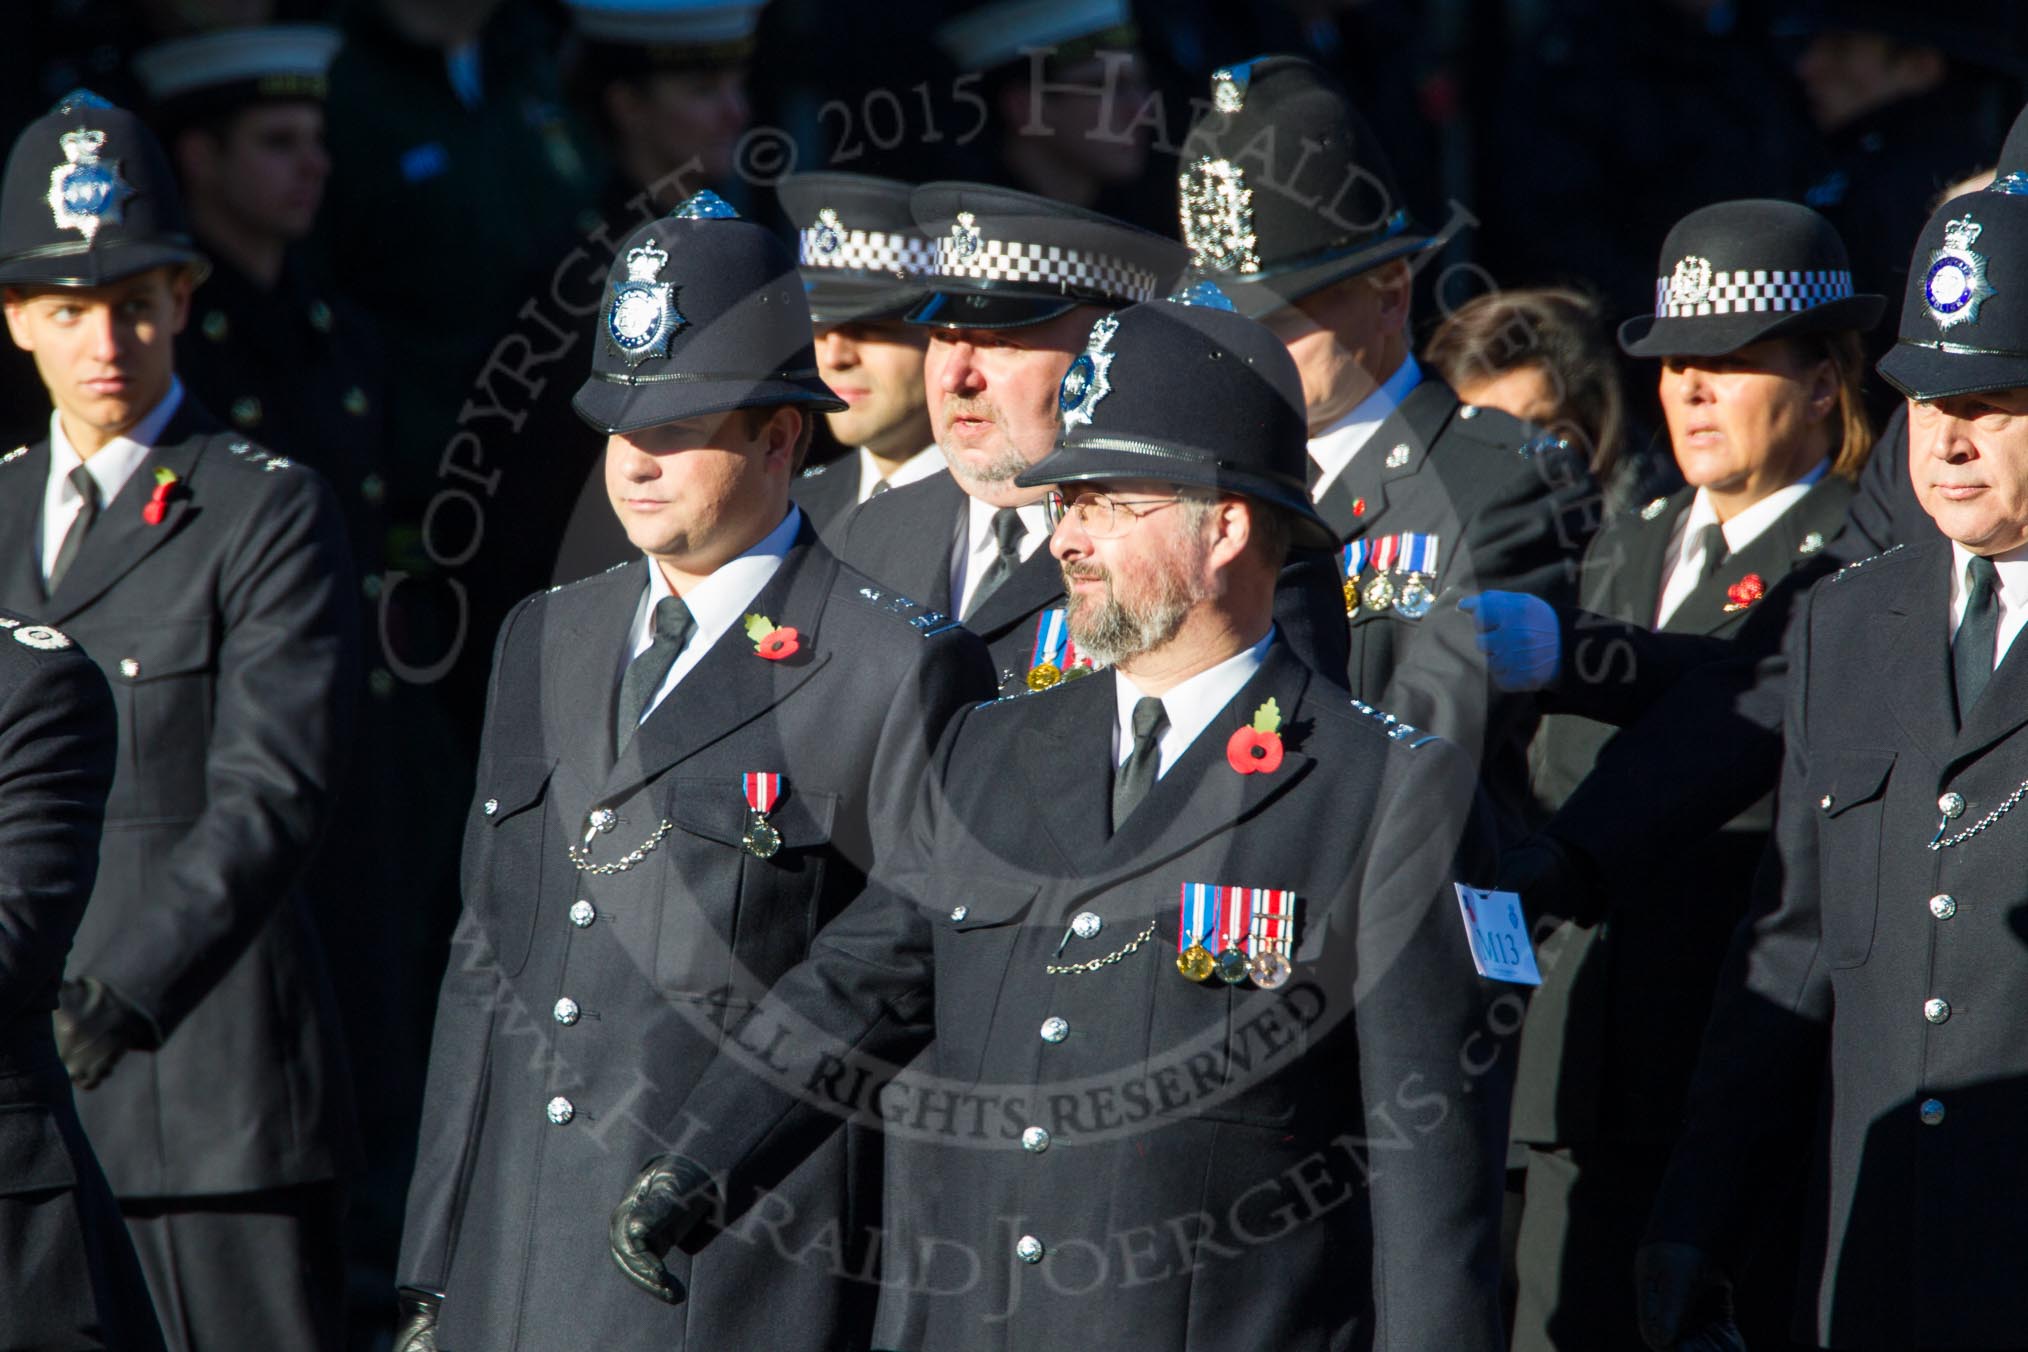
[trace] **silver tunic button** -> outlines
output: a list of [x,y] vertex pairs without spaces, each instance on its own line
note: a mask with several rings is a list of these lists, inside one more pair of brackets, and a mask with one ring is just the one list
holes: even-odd
[[1023,1263],[1034,1264],[1040,1262],[1045,1252],[1042,1242],[1032,1235],[1023,1235],[1017,1242],[1015,1248],[1016,1255]]
[[558,1023],[567,1026],[573,1025],[580,1019],[580,1008],[574,1000],[565,997],[557,1000],[553,1008],[553,1016]]
[[1928,905],[1931,913],[1937,920],[1949,920],[1956,914],[1957,904],[1950,894],[1938,894],[1930,899]]
[[1811,531],[1804,537],[1799,546],[1799,552],[1807,555],[1821,551],[1825,543],[1825,539],[1821,532]]
[[1398,443],[1389,451],[1384,464],[1389,468],[1399,468],[1408,462],[1411,452],[1409,445],[1405,443]]
[[1820,798],[1819,805],[1823,811],[1828,812],[1833,808],[1835,801],[1833,794],[1826,793]]
[[482,812],[486,815],[490,816],[496,814],[499,808],[499,803],[497,799],[488,798],[482,805]]
[[586,928],[593,924],[597,916],[596,908],[588,900],[580,899],[573,903],[569,911],[569,918],[572,924],[580,928]]
[[1468,420],[1475,418],[1479,412],[1479,408],[1472,404],[1463,404],[1459,409],[1458,417]]
[[122,658],[119,663],[120,673],[125,677],[131,679],[139,677],[141,668],[137,660],[132,658]]
[[592,810],[588,817],[588,824],[593,829],[603,832],[612,830],[616,822],[616,815],[611,808],[602,807]]
[[1060,1043],[1067,1037],[1069,1026],[1066,1020],[1057,1016],[1051,1016],[1042,1023],[1040,1030],[1040,1039],[1052,1044]]
[[1933,1024],[1941,1024],[1949,1019],[1951,1011],[1948,1001],[1940,998],[1931,998],[1925,1002],[1923,1009],[1924,1017]]
[[1042,1153],[1048,1149],[1051,1141],[1048,1131],[1038,1126],[1031,1126],[1023,1131],[1021,1141],[1023,1148],[1031,1153]]
[[1947,818],[1954,819],[1962,815],[1965,809],[1965,799],[1955,791],[1943,793],[1937,801],[1938,810]]
[[569,1123],[575,1115],[574,1105],[566,1098],[559,1095],[551,1099],[546,1106],[546,1114],[550,1123],[561,1126]]
[[1933,1098],[1923,1100],[1919,1107],[1920,1120],[1924,1125],[1933,1126],[1940,1125],[1944,1120],[1946,1111],[1942,1101]]
[[969,913],[967,906],[961,904],[954,907],[950,913],[950,919],[954,922],[961,922],[966,919]]
[[1076,914],[1071,923],[1072,932],[1080,939],[1093,939],[1102,929],[1102,920],[1097,914],[1087,911]]

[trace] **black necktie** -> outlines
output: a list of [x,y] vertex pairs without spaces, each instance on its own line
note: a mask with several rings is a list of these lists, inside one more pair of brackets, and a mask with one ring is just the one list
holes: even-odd
[[1019,542],[1026,532],[1026,527],[1015,508],[1002,508],[994,512],[991,524],[997,547],[997,554],[981,577],[964,617],[967,621],[975,617],[990,595],[1004,583],[1021,561],[1018,548]]
[[1996,566],[1989,558],[1974,555],[1967,565],[1969,587],[1967,603],[1952,646],[1954,675],[1960,724],[1966,721],[1993,673],[1999,621]]
[[1703,547],[1703,561],[1699,576],[1700,583],[1708,580],[1716,573],[1729,555],[1729,549],[1722,524],[1714,522],[1704,527],[1701,532]]
[[691,613],[681,598],[670,596],[658,601],[654,613],[654,636],[649,646],[629,663],[622,678],[617,705],[614,743],[616,751],[623,750],[645,715],[655,694],[660,688],[696,625]]
[[1159,738],[1169,723],[1160,698],[1144,697],[1137,701],[1132,714],[1133,744],[1129,755],[1116,771],[1112,800],[1112,821],[1115,832],[1146,797],[1155,782],[1160,759]]
[[99,510],[97,482],[84,465],[80,464],[70,472],[68,479],[73,488],[81,495],[82,501],[77,513],[61,542],[48,577],[47,591],[53,594],[62,578],[76,559],[85,537],[95,520]]

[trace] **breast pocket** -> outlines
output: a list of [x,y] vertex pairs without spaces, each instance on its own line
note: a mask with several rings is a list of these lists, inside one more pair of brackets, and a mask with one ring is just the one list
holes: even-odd
[[205,796],[206,753],[213,727],[217,659],[213,624],[204,620],[125,627],[112,650],[96,652],[116,691],[120,717],[122,776],[108,811],[117,818],[193,818],[202,808]]
[[1168,957],[1151,971],[1147,996],[1150,1009],[1144,1079],[1158,1113],[1264,1127],[1283,1127],[1294,1118],[1298,1077],[1287,1072],[1304,1056],[1317,998],[1298,949],[1296,975],[1288,985],[1268,991],[1247,980],[1229,985],[1215,975],[1200,983],[1187,980],[1175,968],[1176,921],[1158,926],[1158,949]]
[[672,896],[665,899],[657,941],[657,981],[665,991],[702,997],[753,1001],[804,957],[825,912],[826,889],[841,866],[829,848],[838,808],[838,795],[789,785],[766,817],[766,828],[750,831],[750,814],[740,777],[675,779],[659,787],[663,816],[682,832],[708,844],[686,850]]
[[551,758],[501,757],[482,770],[463,860],[465,899],[489,930],[499,967],[509,976],[518,973],[526,962],[541,901],[545,850],[552,847],[560,855],[565,848],[559,833],[550,826],[546,795],[555,763]]
[[1881,750],[1841,750],[1818,754],[1813,763],[1808,799],[1820,814],[1818,855],[1820,876],[1819,909],[1823,952],[1830,967],[1856,967],[1867,961],[1873,943],[1878,907],[1879,852],[1886,792],[1895,760],[1894,752]]
[[1009,964],[1038,894],[1037,885],[972,874],[940,873],[930,875],[920,887],[919,900],[930,909],[936,944],[936,1057],[939,1074],[965,1084],[977,1080]]

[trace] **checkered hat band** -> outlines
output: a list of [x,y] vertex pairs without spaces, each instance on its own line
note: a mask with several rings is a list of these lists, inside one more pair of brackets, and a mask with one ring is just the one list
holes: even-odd
[[1728,272],[1716,272],[1698,300],[1672,296],[1672,277],[1660,277],[1657,283],[1655,317],[1684,317],[1807,310],[1826,303],[1852,297],[1855,293],[1851,273],[1845,270],[1743,270]]
[[[915,236],[856,230],[828,230],[822,227],[813,227],[800,232],[800,263],[802,267],[868,271],[924,276],[934,272],[937,261],[937,248],[930,240]],[[837,246],[827,252],[820,250],[820,243],[826,236],[835,237]]]
[[959,259],[954,241],[946,238],[937,240],[937,272],[944,276],[1000,281],[1017,281],[1078,288],[1131,302],[1149,301],[1157,296],[1158,278],[1154,272],[1111,255],[1000,239],[985,239],[970,259]]

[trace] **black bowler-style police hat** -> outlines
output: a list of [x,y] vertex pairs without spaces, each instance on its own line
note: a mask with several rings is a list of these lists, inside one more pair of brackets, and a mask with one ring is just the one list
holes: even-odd
[[1880,375],[1909,399],[1926,400],[2028,386],[2028,194],[2028,185],[2007,186],[2004,178],[1991,189],[1950,199],[1935,209],[1914,248],[1896,345],[1878,363]]
[[1065,374],[1058,397],[1063,429],[1052,452],[1016,478],[1022,488],[1091,480],[1150,479],[1229,492],[1277,505],[1290,515],[1298,547],[1333,549],[1338,537],[1314,510],[1307,487],[1307,420],[1300,376],[1282,341],[1258,321],[1240,315],[1216,285],[1202,282],[1176,297],[1132,306],[1096,321],[1086,348]]
[[933,241],[937,252],[932,295],[907,316],[910,323],[950,328],[1011,328],[1048,321],[1084,304],[1119,308],[1167,294],[1180,279],[1186,260],[1176,242],[1096,212],[1021,191],[974,183],[937,181],[914,189],[910,208],[921,233]]
[[1414,226],[1388,161],[1375,136],[1335,82],[1314,64],[1295,56],[1263,56],[1214,71],[1211,103],[1193,123],[1179,158],[1179,216],[1192,267],[1224,288],[1244,314],[1265,315],[1350,276],[1428,248],[1432,240]]
[[611,436],[672,421],[744,408],[793,404],[822,413],[848,408],[817,376],[810,315],[793,259],[772,232],[739,217],[717,194],[706,191],[693,196],[669,216],[652,221],[633,232],[618,251],[597,321],[590,376],[573,398],[573,407],[588,424]]
[[919,231],[909,208],[912,185],[890,179],[840,172],[813,172],[784,177],[777,190],[783,209],[798,230],[799,263],[814,323],[827,325],[897,318],[924,299],[935,263],[936,247]]
[[1716,356],[1770,338],[1873,328],[1886,306],[1884,295],[1856,293],[1845,244],[1829,221],[1807,206],[1773,199],[1748,199],[1714,204],[1690,212],[1671,229],[1662,246],[1654,313],[1626,319],[1618,333],[1623,350],[1635,357]]
[[82,89],[71,93],[17,136],[0,183],[0,285],[100,286],[162,266],[205,264],[189,233],[173,175],[159,143],[138,116]]

